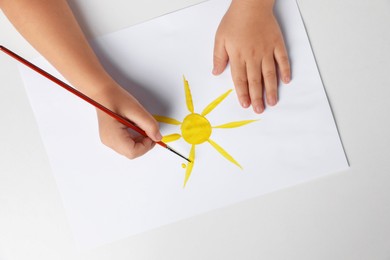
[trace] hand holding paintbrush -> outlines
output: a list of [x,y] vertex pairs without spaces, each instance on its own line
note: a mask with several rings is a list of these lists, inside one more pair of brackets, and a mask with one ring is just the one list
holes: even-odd
[[90,46],[65,0],[46,1],[26,0],[11,1],[5,0],[0,2],[0,7],[12,23],[29,42],[38,51],[74,86],[83,93],[103,104],[114,112],[133,122],[146,132],[146,136],[131,135],[124,124],[102,112],[98,112],[99,131],[102,142],[117,152],[130,158],[135,158],[144,154],[150,150],[156,142],[161,140],[158,123],[131,94],[121,88],[103,68]]
[[[103,117],[103,120],[110,120],[110,123],[116,124],[117,128],[121,130],[122,135],[116,136],[114,134],[113,138],[117,138],[120,142],[122,138],[133,140],[134,144],[130,153],[127,146],[123,146],[122,150],[117,151],[131,159],[138,157],[137,152],[141,151],[142,152],[145,148],[149,150],[154,146],[153,142],[148,136],[146,132],[129,120],[111,110],[77,90],[50,74],[11,51],[3,46],[0,45],[0,50],[48,79],[87,102],[96,107],[99,116]],[[116,102],[121,98],[124,98],[125,100],[130,99],[130,105],[138,102],[127,92],[120,88],[118,88],[119,92],[117,97],[113,94],[113,89],[110,89],[109,97],[113,97]],[[191,161],[171,148],[166,144],[157,140],[156,143],[186,160],[190,162]],[[139,104],[138,106],[130,107],[130,112],[136,115],[141,115],[148,112],[144,111],[136,111],[136,109],[143,109]],[[140,135],[133,135],[127,130],[130,129],[138,133]],[[109,140],[109,142],[115,142],[115,140]],[[160,135],[158,139],[162,139]],[[100,127],[101,130],[105,128]]]

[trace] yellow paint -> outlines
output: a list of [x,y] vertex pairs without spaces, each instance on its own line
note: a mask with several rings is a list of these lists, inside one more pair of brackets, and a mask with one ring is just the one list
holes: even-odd
[[176,133],[174,134],[172,134],[164,136],[163,135],[162,142],[166,143],[170,142],[175,141],[181,138],[181,135]]
[[190,114],[184,118],[181,128],[182,135],[185,141],[190,144],[200,144],[208,140],[208,139],[211,135],[212,129],[211,125],[208,120],[204,117],[198,114]]
[[216,143],[210,139],[208,141],[219,153],[223,155],[226,159],[235,164],[240,168],[242,169],[242,166],[228,153],[221,147]]
[[165,124],[180,125],[181,123],[181,122],[175,119],[168,117],[157,115],[153,115],[153,116],[158,122],[167,123]]
[[203,110],[201,114],[202,116],[206,116],[209,113],[220,103],[231,93],[232,89],[230,89],[225,93],[220,96],[212,102]]
[[216,126],[213,126],[213,128],[234,128],[242,126],[253,122],[257,121],[259,120],[242,120],[244,121],[240,121],[232,122]]
[[188,107],[189,112],[194,113],[194,108],[193,104],[192,97],[190,89],[189,84],[185,77],[183,76],[184,85],[186,101],[187,109]]
[[190,175],[191,175],[195,160],[195,145],[192,145],[191,148],[189,156],[189,160],[192,161],[188,163],[188,166],[186,170],[185,175],[184,183],[183,187],[185,187],[187,182],[188,182]]
[[188,82],[184,76],[183,77],[184,89],[187,109],[190,113],[186,116],[182,122],[169,117],[157,115],[154,116],[157,121],[168,124],[176,125],[180,125],[181,130],[181,134],[175,133],[164,136],[162,140],[164,142],[170,142],[178,140],[182,137],[187,143],[191,144],[191,148],[189,156],[190,161],[187,165],[183,163],[181,166],[185,170],[184,187],[185,187],[191,175],[195,161],[195,151],[196,145],[203,143],[207,141],[225,158],[242,169],[241,165],[226,151],[216,143],[210,139],[213,128],[233,128],[240,127],[258,120],[247,120],[232,122],[216,126],[213,127],[205,116],[215,109],[232,91],[231,89],[220,96],[213,101],[203,110],[201,114],[194,113],[194,107],[190,87]]

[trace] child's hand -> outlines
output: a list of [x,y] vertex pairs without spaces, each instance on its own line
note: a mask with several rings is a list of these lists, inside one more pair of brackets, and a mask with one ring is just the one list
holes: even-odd
[[0,8],[24,37],[74,86],[82,92],[113,111],[135,123],[146,132],[149,137],[145,137],[130,133],[126,127],[114,119],[99,110],[98,114],[100,138],[103,143],[117,152],[131,159],[141,156],[154,146],[154,141],[160,141],[161,137],[157,121],[143,108],[135,98],[117,84],[103,68],[89,44],[77,22],[66,0],[52,0],[48,1],[34,0],[0,0]]
[[99,93],[99,96],[94,96],[101,104],[107,107],[114,112],[126,118],[137,125],[146,132],[149,137],[140,136],[138,133],[131,132],[128,128],[113,118],[101,111],[97,110],[100,138],[102,143],[119,153],[130,159],[133,159],[142,155],[149,151],[154,146],[155,142],[160,141],[162,137],[159,131],[159,127],[157,122],[134,97],[121,87],[115,84],[114,86],[109,88],[102,93]]
[[240,104],[245,108],[251,105],[256,113],[260,113],[264,111],[263,90],[263,84],[265,89],[267,103],[272,106],[276,104],[278,99],[277,92],[277,88],[278,82],[275,62],[279,67],[281,79],[287,84],[290,80],[290,67],[288,57],[281,32],[276,19],[273,14],[273,0],[233,0],[231,5],[221,22],[216,34],[214,52],[214,63],[213,74],[217,75],[223,72],[229,60],[230,62],[232,76]]

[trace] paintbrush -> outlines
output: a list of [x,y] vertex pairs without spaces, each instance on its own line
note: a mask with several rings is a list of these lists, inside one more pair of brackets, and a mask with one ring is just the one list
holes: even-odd
[[[0,45],[0,50],[17,60],[26,66],[40,74],[53,82],[79,97],[80,98],[89,103],[129,128],[133,130],[146,137],[147,135],[144,130],[143,130],[125,118],[117,114],[84,94],[62,81],[40,68],[13,52],[5,47]],[[191,162],[190,160],[173,149],[165,143],[161,141],[156,143],[165,148],[189,162]]]

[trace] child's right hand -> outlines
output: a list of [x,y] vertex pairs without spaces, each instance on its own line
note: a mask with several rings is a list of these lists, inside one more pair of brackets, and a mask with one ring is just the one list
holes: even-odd
[[99,129],[101,141],[106,145],[121,154],[131,159],[138,157],[144,154],[154,146],[154,142],[162,140],[157,122],[143,107],[135,98],[117,84],[108,74],[100,63],[90,46],[75,18],[66,0],[53,0],[49,1],[33,0],[0,0],[0,8],[24,37],[74,86],[87,95],[113,111],[135,123],[146,132],[149,137],[144,137],[130,132],[127,127],[102,112],[98,111]]
[[133,132],[115,119],[97,109],[97,113],[99,125],[99,132],[102,143],[120,154],[125,156],[130,159],[136,158],[144,154],[154,147],[156,141],[160,141],[162,137],[159,131],[159,126],[157,122],[149,112],[129,93],[117,84],[113,82],[113,85],[101,91],[98,95],[93,97],[94,99],[114,112],[124,117],[134,123],[146,132],[149,137],[145,137]]

